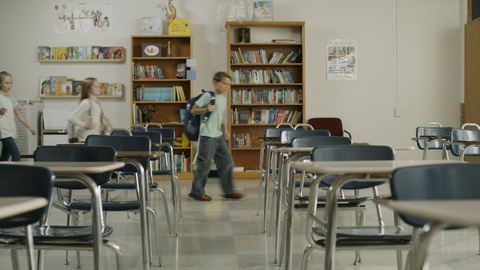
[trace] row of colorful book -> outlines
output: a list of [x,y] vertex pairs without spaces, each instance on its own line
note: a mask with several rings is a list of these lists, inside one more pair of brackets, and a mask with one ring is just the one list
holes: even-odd
[[263,70],[245,70],[242,69],[238,70],[231,70],[232,83],[235,84],[276,84],[295,83],[292,76],[288,70],[273,70],[269,69]]
[[37,52],[38,54],[38,60],[81,60],[104,59],[111,59],[124,60],[124,47],[120,46],[64,46],[58,47],[42,46],[38,46]]
[[236,108],[231,110],[231,122],[234,124],[274,124],[287,123],[296,124],[301,121],[302,112],[300,110],[280,109],[240,109]]
[[[42,75],[40,78],[40,96],[79,96],[82,90],[83,80],[77,80],[73,77],[61,76],[51,76]],[[109,96],[120,97],[123,95],[123,91],[124,87],[123,83],[116,83],[101,83],[101,89],[100,96]]]
[[185,93],[182,86],[160,87],[146,87],[142,85],[133,89],[135,101],[186,101]]
[[163,71],[161,66],[151,65],[142,65],[138,63],[133,63],[133,79],[164,79]]
[[177,154],[175,155],[174,156],[175,168],[175,172],[180,173],[185,172],[189,172],[191,171],[190,167],[190,157],[186,157],[186,156],[182,154],[182,155]]
[[271,89],[255,90],[251,89],[231,90],[231,104],[297,104],[302,102],[302,89],[294,89],[287,88],[283,89]]
[[230,52],[230,60],[232,64],[276,64],[295,63],[301,60],[299,52],[293,51],[288,52],[290,53],[275,52],[271,53],[269,58],[265,49],[255,50],[242,51],[241,47],[236,49]]
[[251,134],[249,133],[233,133],[232,136],[231,145],[232,143],[232,148],[250,148],[252,147],[251,138]]

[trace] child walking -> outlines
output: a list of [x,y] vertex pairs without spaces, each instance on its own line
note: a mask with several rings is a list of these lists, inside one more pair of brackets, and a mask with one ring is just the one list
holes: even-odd
[[213,158],[216,165],[221,184],[224,194],[224,198],[237,199],[241,199],[244,195],[240,193],[234,192],[232,177],[233,167],[233,160],[226,141],[230,138],[230,134],[227,129],[227,125],[223,122],[223,117],[227,104],[227,98],[226,94],[230,87],[231,83],[231,78],[226,72],[216,72],[213,77],[213,83],[215,90],[215,105],[210,104],[211,96],[209,92],[205,92],[195,103],[191,110],[192,114],[199,115],[212,112],[207,122],[201,124],[196,169],[189,196],[194,199],[201,201],[209,201],[213,198],[205,193],[205,188],[210,170],[210,163]]
[[70,142],[74,137],[79,141],[85,141],[86,137],[91,134],[105,134],[111,127],[110,123],[107,118],[103,114],[98,98],[101,92],[101,85],[97,79],[92,77],[88,77],[83,81],[79,104],[72,112],[68,119],[68,121],[74,125],[74,130],[67,132],[69,137]]
[[14,119],[15,115],[19,121],[35,136],[36,132],[25,119],[21,113],[17,101],[14,96],[10,93],[12,88],[13,82],[12,75],[5,71],[1,71],[0,74],[0,139],[2,143],[2,150],[0,158],[0,161],[8,161],[11,156],[11,161],[20,161],[20,153],[14,139],[17,137],[17,129]]

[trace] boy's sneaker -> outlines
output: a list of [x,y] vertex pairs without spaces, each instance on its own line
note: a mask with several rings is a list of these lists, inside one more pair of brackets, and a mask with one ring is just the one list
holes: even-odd
[[202,201],[211,201],[212,199],[213,198],[205,194],[197,195],[198,194],[189,193],[189,197],[190,197],[197,200]]
[[243,198],[245,195],[241,193],[232,193],[224,195],[224,198],[233,199],[237,200]]

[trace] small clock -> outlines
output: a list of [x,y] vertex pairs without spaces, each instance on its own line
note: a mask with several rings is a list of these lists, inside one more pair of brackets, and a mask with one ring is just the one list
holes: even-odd
[[142,44],[142,57],[160,57],[161,55],[161,44],[157,43],[153,44],[149,43],[144,43],[146,44]]

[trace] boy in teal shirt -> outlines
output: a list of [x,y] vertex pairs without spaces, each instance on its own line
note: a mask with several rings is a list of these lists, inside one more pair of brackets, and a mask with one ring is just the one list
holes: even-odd
[[226,141],[230,138],[230,134],[226,127],[226,123],[223,123],[223,115],[227,106],[227,98],[226,94],[230,87],[231,83],[231,78],[226,72],[218,72],[214,74],[213,83],[215,90],[215,105],[210,104],[211,94],[206,92],[197,100],[191,110],[192,114],[199,115],[212,112],[207,122],[201,124],[196,163],[196,170],[189,196],[194,199],[201,201],[210,201],[212,198],[205,193],[205,188],[210,170],[210,163],[213,158],[215,162],[224,194],[224,198],[239,199],[245,196],[240,193],[234,192],[232,179],[233,167],[233,160]]

